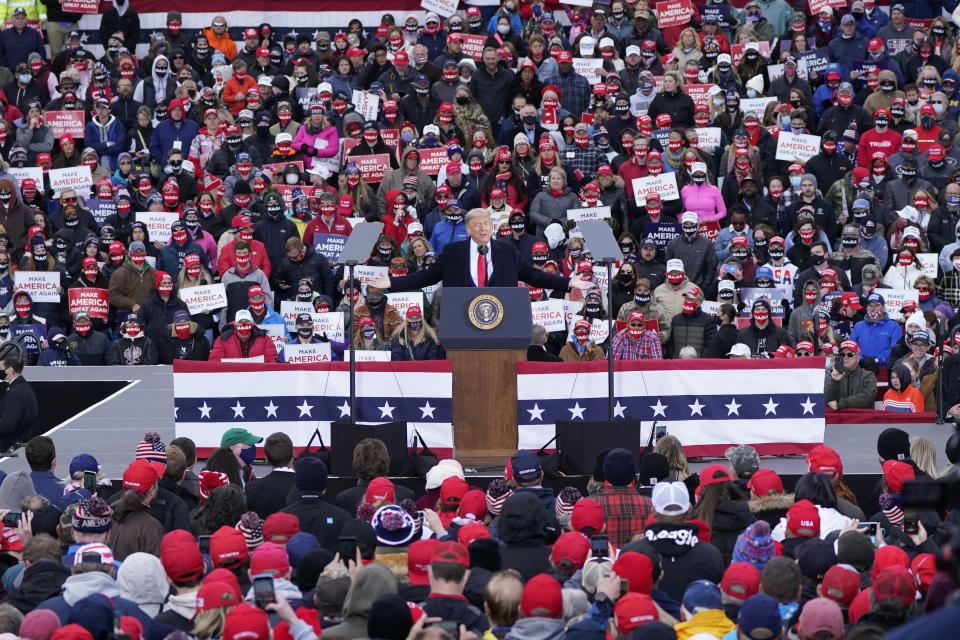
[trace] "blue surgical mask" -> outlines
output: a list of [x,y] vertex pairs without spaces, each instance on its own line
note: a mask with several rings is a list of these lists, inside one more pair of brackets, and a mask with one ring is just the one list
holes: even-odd
[[789,177],[790,183],[793,188],[799,188],[801,185],[802,178],[799,176],[792,176],[790,178]]
[[256,446],[250,446],[240,451],[239,457],[248,467],[252,464],[256,456]]

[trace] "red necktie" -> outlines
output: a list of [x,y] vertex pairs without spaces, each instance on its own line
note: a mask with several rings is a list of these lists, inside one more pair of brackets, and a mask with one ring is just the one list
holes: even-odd
[[486,287],[486,265],[485,256],[481,254],[478,254],[477,263],[477,287]]

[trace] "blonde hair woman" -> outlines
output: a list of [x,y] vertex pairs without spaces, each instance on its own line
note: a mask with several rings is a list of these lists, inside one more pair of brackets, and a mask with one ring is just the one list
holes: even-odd
[[678,68],[683,68],[687,61],[692,60],[699,62],[702,57],[702,51],[700,41],[695,30],[691,27],[686,27],[680,34],[678,38],[677,43],[672,53],[677,58]]
[[932,478],[938,478],[941,472],[937,469],[936,458],[936,451],[932,442],[928,439],[921,437],[916,437],[911,441],[910,450],[910,456],[920,469],[925,472]]

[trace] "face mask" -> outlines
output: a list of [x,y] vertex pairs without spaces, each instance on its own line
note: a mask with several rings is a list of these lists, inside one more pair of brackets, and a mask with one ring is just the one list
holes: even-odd
[[172,282],[161,282],[157,287],[158,292],[162,295],[170,295],[173,290],[173,286]]
[[639,307],[645,306],[649,303],[651,298],[650,294],[635,294],[634,299],[635,304]]
[[811,305],[815,302],[817,295],[817,291],[805,291],[803,295],[804,295],[804,299],[806,303]]
[[836,149],[836,143],[831,141],[827,141],[823,143],[823,152],[829,155],[834,153]]
[[898,264],[901,266],[909,266],[913,261],[913,257],[909,254],[903,254],[898,257]]
[[367,340],[374,338],[375,334],[375,329],[370,327],[366,327],[360,331],[360,335]]
[[254,314],[259,316],[264,312],[266,308],[266,303],[264,299],[259,302],[255,302],[251,301],[249,303],[250,308],[254,313]]
[[[167,68],[160,67],[156,67],[158,68],[155,68],[155,73],[157,77],[162,78],[167,74],[168,70]],[[236,73],[233,75],[237,75]]]
[[901,147],[905,151],[911,153],[915,151],[917,147],[916,141],[912,140],[904,140]]
[[146,258],[146,254],[130,254],[130,260],[133,265],[138,268],[142,267],[145,262]]
[[883,128],[887,127],[889,123],[887,117],[876,117],[875,120],[875,126],[879,128]]
[[666,279],[670,284],[675,286],[680,284],[683,282],[685,275],[681,272],[682,273],[677,273],[669,273],[666,275]]
[[697,302],[695,300],[685,297],[682,304],[682,313],[688,315],[693,314],[697,310],[698,306]]
[[133,339],[137,338],[141,335],[142,329],[139,325],[127,325],[124,333],[128,338]]
[[510,31],[510,27],[511,26],[502,24],[497,26],[497,32],[501,35],[507,35]]
[[74,328],[76,332],[80,335],[85,337],[90,331],[93,325],[89,322],[79,322],[74,324]]
[[188,237],[188,233],[185,231],[177,231],[172,233],[173,240],[178,244],[183,244],[187,242]]
[[955,270],[960,271],[960,259],[955,259],[952,263],[955,269]]
[[595,316],[599,314],[601,309],[601,304],[586,304],[584,308],[587,315]]
[[916,175],[916,169],[909,169],[901,167],[901,174],[903,178],[908,179],[914,178]]
[[22,317],[26,317],[30,314],[31,306],[30,302],[23,303],[19,302],[15,302],[15,310],[17,315]]

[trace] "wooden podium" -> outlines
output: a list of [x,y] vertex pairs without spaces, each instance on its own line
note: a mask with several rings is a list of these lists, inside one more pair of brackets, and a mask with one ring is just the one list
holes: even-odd
[[524,287],[444,288],[439,337],[452,363],[453,418],[455,455],[461,461],[476,465],[501,464],[517,451],[517,362],[524,359],[532,334],[532,317],[528,290]]
[[462,462],[465,458],[472,464],[499,464],[517,452],[517,362],[526,358],[526,349],[479,350],[464,349],[446,351],[452,363],[454,444],[457,458]]

